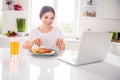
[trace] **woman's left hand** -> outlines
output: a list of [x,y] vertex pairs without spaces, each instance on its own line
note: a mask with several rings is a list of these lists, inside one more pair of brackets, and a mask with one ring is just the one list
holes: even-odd
[[56,44],[60,50],[65,50],[65,44],[63,39],[57,39]]

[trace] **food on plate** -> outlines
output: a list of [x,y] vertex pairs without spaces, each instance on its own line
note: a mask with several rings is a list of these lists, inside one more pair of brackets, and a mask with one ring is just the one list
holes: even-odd
[[51,49],[43,48],[34,48],[30,50],[32,51],[30,52],[42,54],[45,53],[51,53],[52,50]]

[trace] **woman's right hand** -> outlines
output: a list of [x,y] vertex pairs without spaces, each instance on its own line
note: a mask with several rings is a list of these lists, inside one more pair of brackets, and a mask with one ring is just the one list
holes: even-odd
[[60,38],[62,39],[57,39],[56,44],[60,50],[65,50],[65,46],[64,39]]
[[35,38],[33,42],[34,42],[35,45],[38,45],[39,48],[42,44],[42,40],[39,38]]

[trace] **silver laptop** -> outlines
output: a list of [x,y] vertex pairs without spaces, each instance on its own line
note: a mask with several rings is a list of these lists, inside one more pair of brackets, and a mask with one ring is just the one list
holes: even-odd
[[85,64],[93,63],[97,62],[102,61],[104,60],[108,52],[109,46],[112,38],[112,34],[111,33],[95,32],[84,32],[81,38],[80,37],[79,50],[65,50],[61,56],[58,56],[58,60],[59,59],[66,62],[70,63],[74,65],[78,65]]

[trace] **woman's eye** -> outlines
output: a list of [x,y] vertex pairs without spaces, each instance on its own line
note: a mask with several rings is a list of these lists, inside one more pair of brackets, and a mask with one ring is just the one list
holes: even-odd
[[53,17],[50,19],[55,19]]
[[[46,19],[47,19],[50,17],[45,16],[47,17],[43,17]],[[51,19],[53,20],[55,18],[53,17],[50,18]]]
[[46,20],[48,17],[45,17]]

